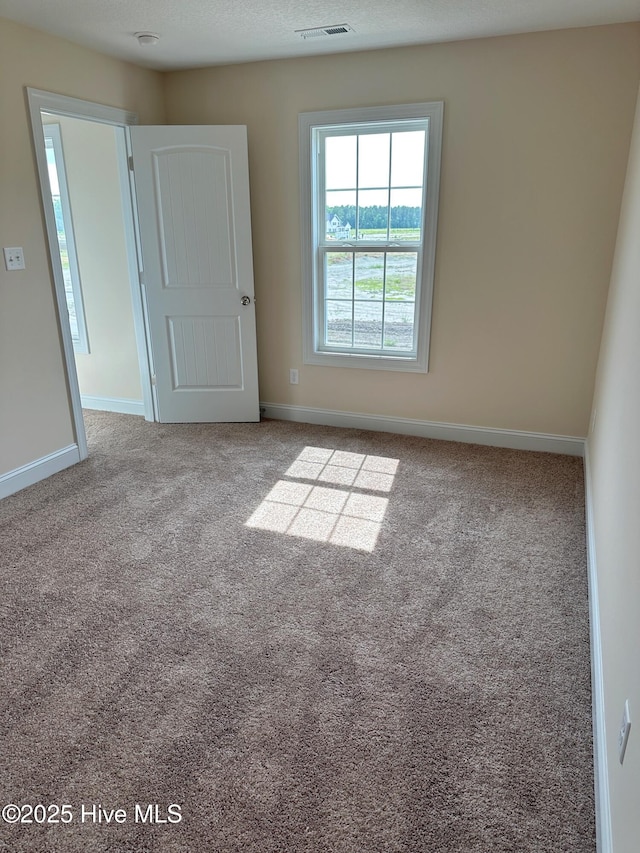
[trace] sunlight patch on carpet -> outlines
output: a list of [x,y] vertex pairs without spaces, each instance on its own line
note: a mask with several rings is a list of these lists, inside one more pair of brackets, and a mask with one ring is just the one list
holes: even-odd
[[316,447],[306,447],[285,473],[286,479],[279,480],[246,523],[251,527],[370,552],[374,550],[388,504],[388,497],[366,493],[371,491],[386,493],[391,491],[399,460],[386,457],[367,455]]

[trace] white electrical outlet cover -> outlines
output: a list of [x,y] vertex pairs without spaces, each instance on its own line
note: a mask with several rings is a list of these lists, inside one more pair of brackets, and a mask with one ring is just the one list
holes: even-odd
[[619,759],[621,764],[623,763],[631,726],[629,703],[626,699],[618,739],[618,743]]

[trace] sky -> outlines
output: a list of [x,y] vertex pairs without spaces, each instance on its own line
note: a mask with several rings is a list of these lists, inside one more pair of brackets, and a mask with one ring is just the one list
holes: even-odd
[[53,148],[46,146],[46,152],[48,169],[51,192],[53,196],[59,196],[60,192]]
[[359,191],[358,201],[360,206],[387,205],[389,187],[391,187],[391,206],[407,205],[413,207],[421,207],[424,159],[425,131],[421,130],[389,133],[342,136],[326,136],[325,141],[325,176],[327,195],[327,206],[344,205],[356,205],[356,185]]

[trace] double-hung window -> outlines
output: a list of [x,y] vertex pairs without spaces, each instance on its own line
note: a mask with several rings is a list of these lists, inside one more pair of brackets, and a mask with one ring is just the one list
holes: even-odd
[[299,116],[304,292],[304,357],[305,363],[425,372],[428,366],[429,332],[433,286],[443,106],[441,102],[303,114]]

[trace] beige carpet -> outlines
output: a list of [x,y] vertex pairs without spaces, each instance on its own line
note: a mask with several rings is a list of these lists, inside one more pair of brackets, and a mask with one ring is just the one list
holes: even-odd
[[[582,462],[578,459],[270,421],[252,425],[153,426],[136,417],[88,412],[89,460],[0,503],[0,804],[69,804],[64,823],[0,823],[0,850],[15,853],[240,853],[500,853],[592,853],[595,848]],[[147,804],[158,805],[158,818],[182,821],[150,824]]]

